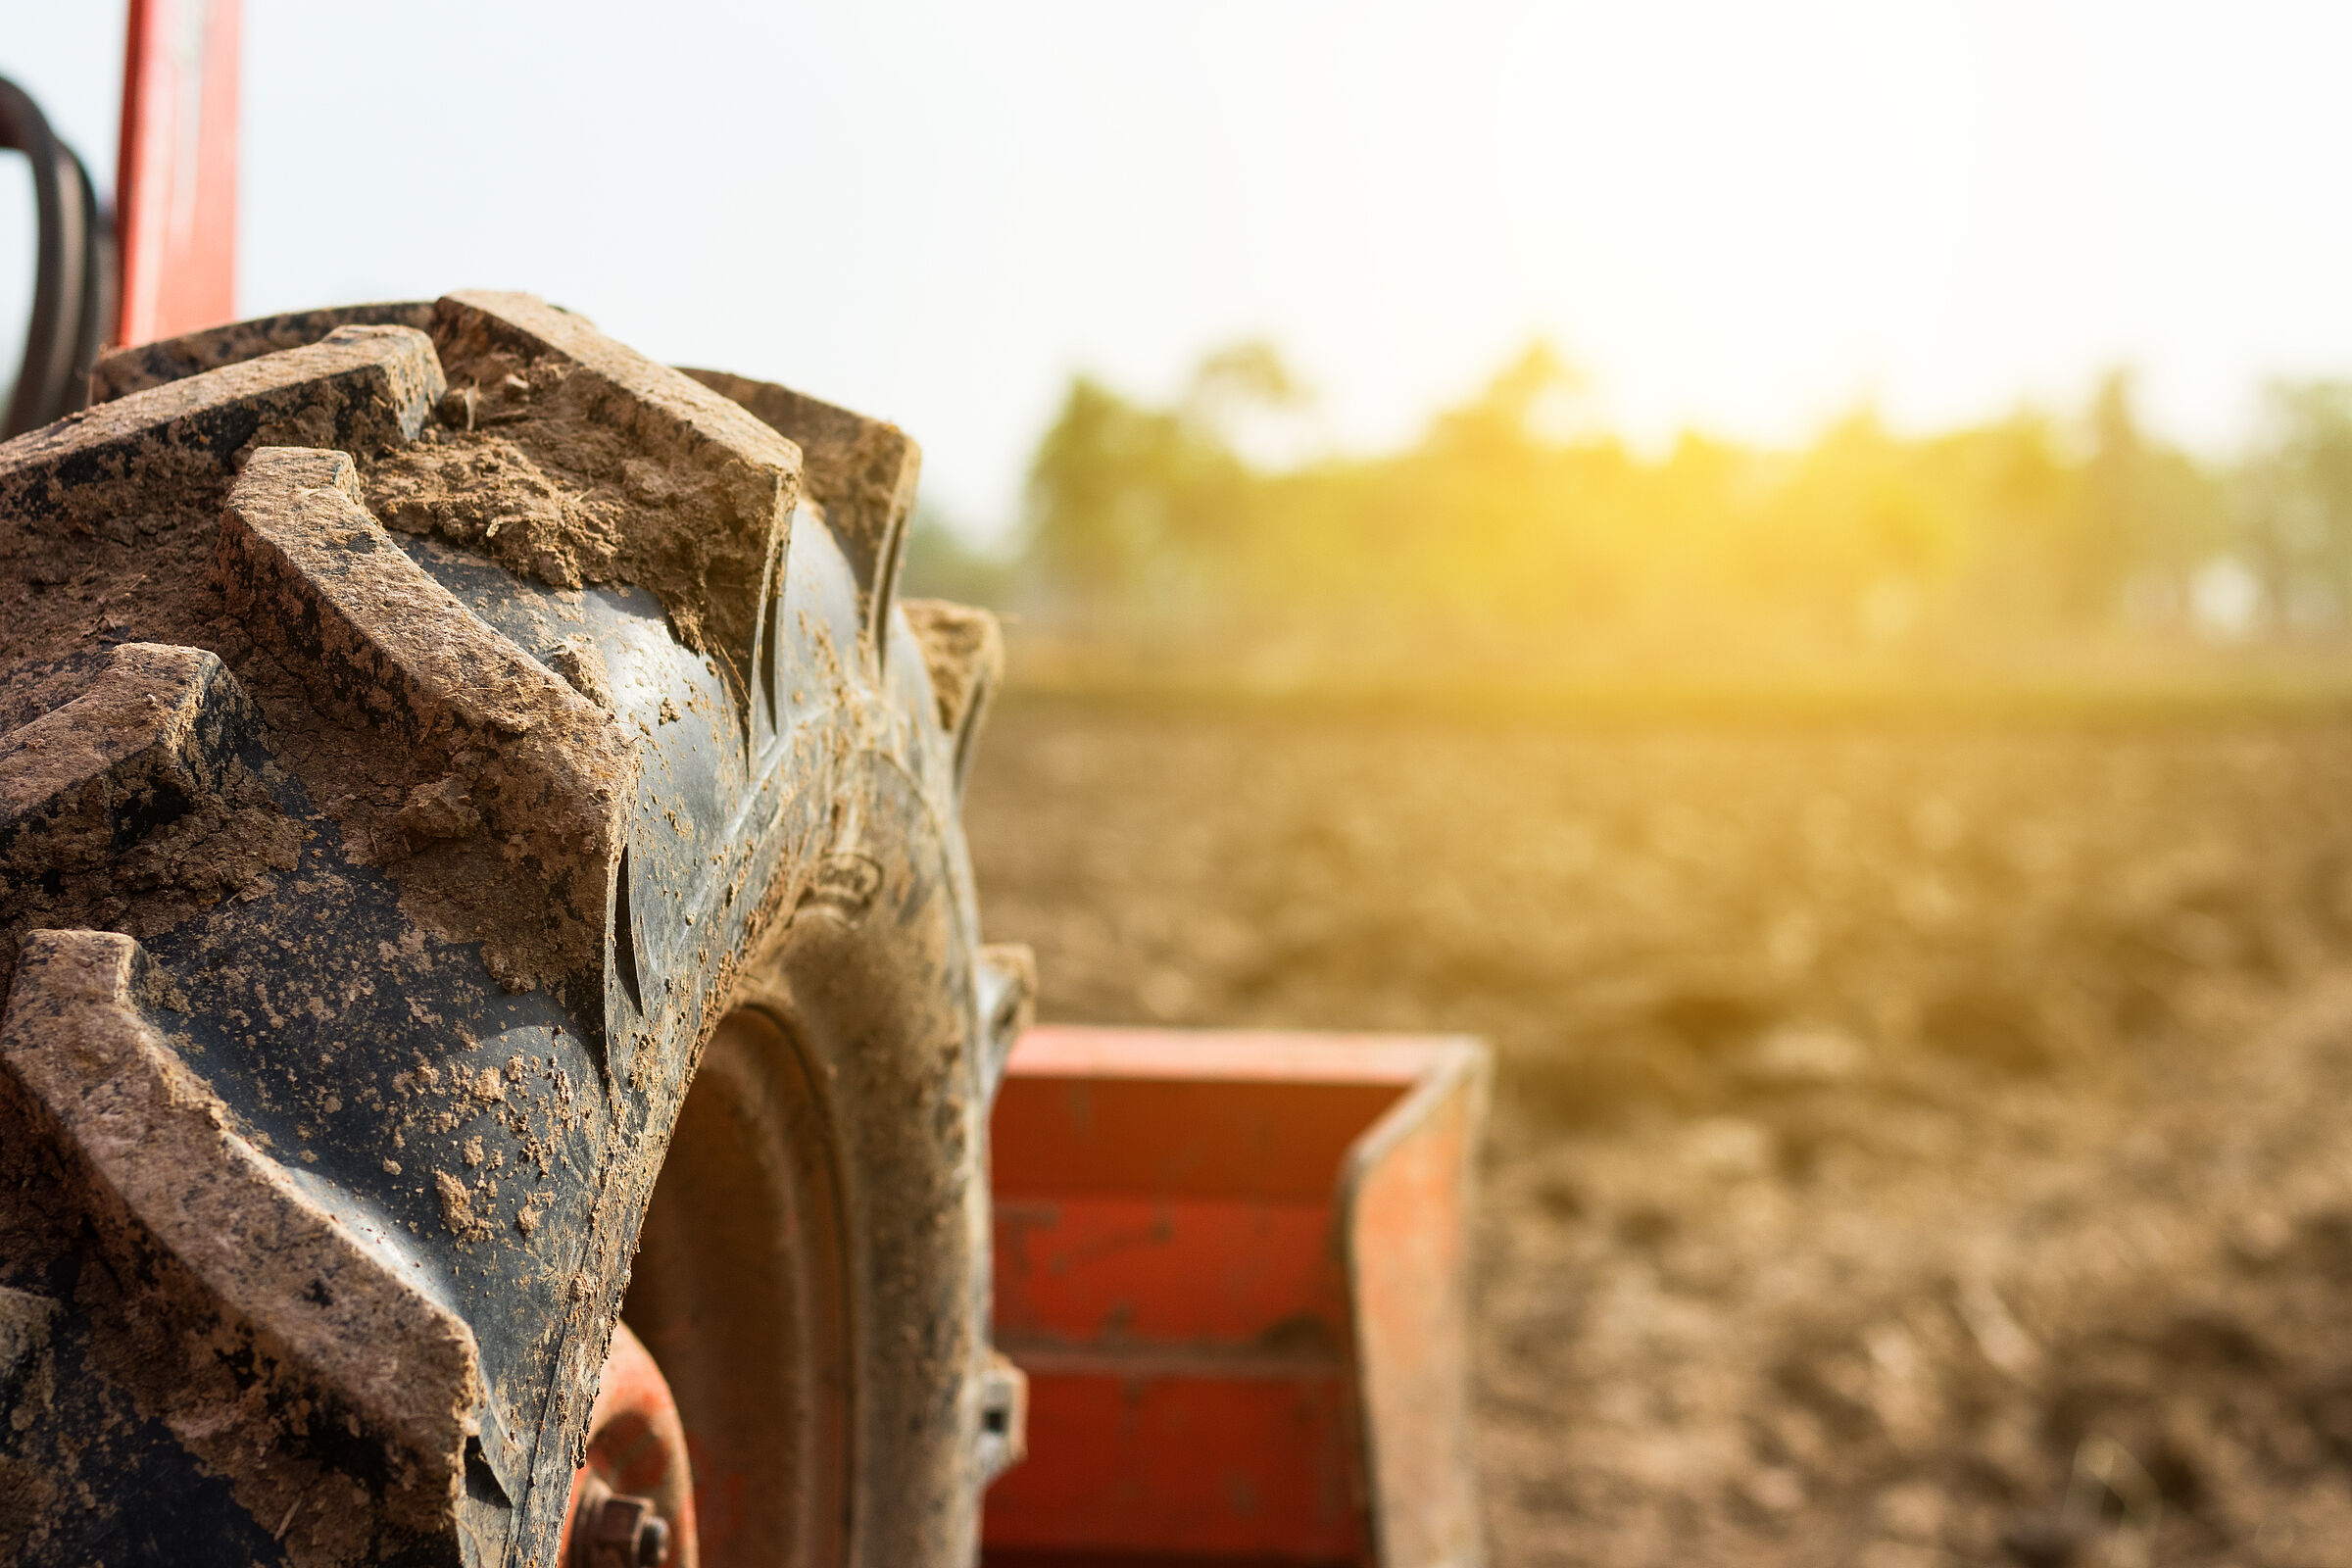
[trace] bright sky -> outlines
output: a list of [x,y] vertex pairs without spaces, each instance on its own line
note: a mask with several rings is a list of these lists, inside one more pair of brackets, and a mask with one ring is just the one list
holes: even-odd
[[[1329,437],[1354,447],[1397,441],[1542,332],[1596,380],[1609,422],[1653,442],[1690,423],[1751,439],[1793,439],[1866,397],[1907,427],[1984,416],[2027,398],[2072,405],[2105,365],[2136,364],[2155,421],[2202,446],[2230,442],[2264,374],[2352,372],[2352,205],[2342,195],[2352,132],[2352,6],[1667,0],[1543,4],[1194,3],[797,4],[247,0],[242,307],[248,313],[480,285],[529,288],[571,306],[650,354],[754,372],[902,422],[925,445],[927,494],[980,534],[1010,520],[1030,448],[1074,368],[1165,395],[1205,348],[1267,334],[1320,391]],[[32,90],[101,176],[112,180],[122,9],[108,0],[0,0],[0,69]],[[0,179],[0,335],[20,333],[29,253],[28,187],[14,169]]]

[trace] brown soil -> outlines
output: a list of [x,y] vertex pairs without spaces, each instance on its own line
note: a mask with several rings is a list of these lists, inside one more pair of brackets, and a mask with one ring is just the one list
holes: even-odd
[[2321,723],[1493,727],[1371,717],[1165,715],[1011,703],[984,736],[966,811],[991,936],[1036,945],[1048,1019],[1478,1030],[1502,1063],[1480,1222],[1479,1449],[1498,1563],[2321,1563],[2352,1547],[2352,725]]

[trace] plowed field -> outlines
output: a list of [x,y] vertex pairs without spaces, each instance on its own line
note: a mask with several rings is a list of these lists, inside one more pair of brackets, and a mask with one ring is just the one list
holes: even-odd
[[1015,702],[993,718],[967,808],[990,937],[1037,947],[1048,1019],[1473,1030],[1494,1043],[1502,1068],[1480,1216],[1479,1440],[1493,1544],[1499,1564],[2119,1562],[2305,1565],[2352,1561],[2352,724],[2274,721],[1498,726],[1364,715],[1161,713]]

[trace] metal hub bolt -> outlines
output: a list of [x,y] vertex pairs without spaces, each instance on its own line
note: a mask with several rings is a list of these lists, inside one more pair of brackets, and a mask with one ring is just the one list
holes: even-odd
[[573,1529],[575,1568],[664,1568],[670,1556],[670,1529],[647,1497],[613,1494],[600,1482],[594,1482],[580,1499]]

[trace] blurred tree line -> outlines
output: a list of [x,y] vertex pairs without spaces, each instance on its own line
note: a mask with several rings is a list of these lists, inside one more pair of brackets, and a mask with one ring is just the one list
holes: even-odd
[[1032,459],[1017,555],[1002,560],[971,552],[931,519],[912,559],[931,586],[1018,610],[1029,638],[1084,651],[1391,674],[1488,667],[1533,673],[1747,673],[1869,662],[1961,668],[2034,667],[2068,652],[2324,644],[2352,632],[2352,382],[2276,383],[2265,390],[2258,439],[2234,463],[2202,462],[2145,428],[2127,374],[2112,373],[2072,416],[2034,411],[1924,438],[1895,435],[1866,409],[1835,423],[1804,451],[1757,450],[1688,433],[1662,456],[1643,456],[1578,418],[1583,387],[1555,353],[1538,343],[1400,452],[1286,463],[1250,458],[1251,438],[1304,409],[1308,394],[1266,344],[1244,344],[1207,357],[1174,403],[1157,407],[1077,376]]

